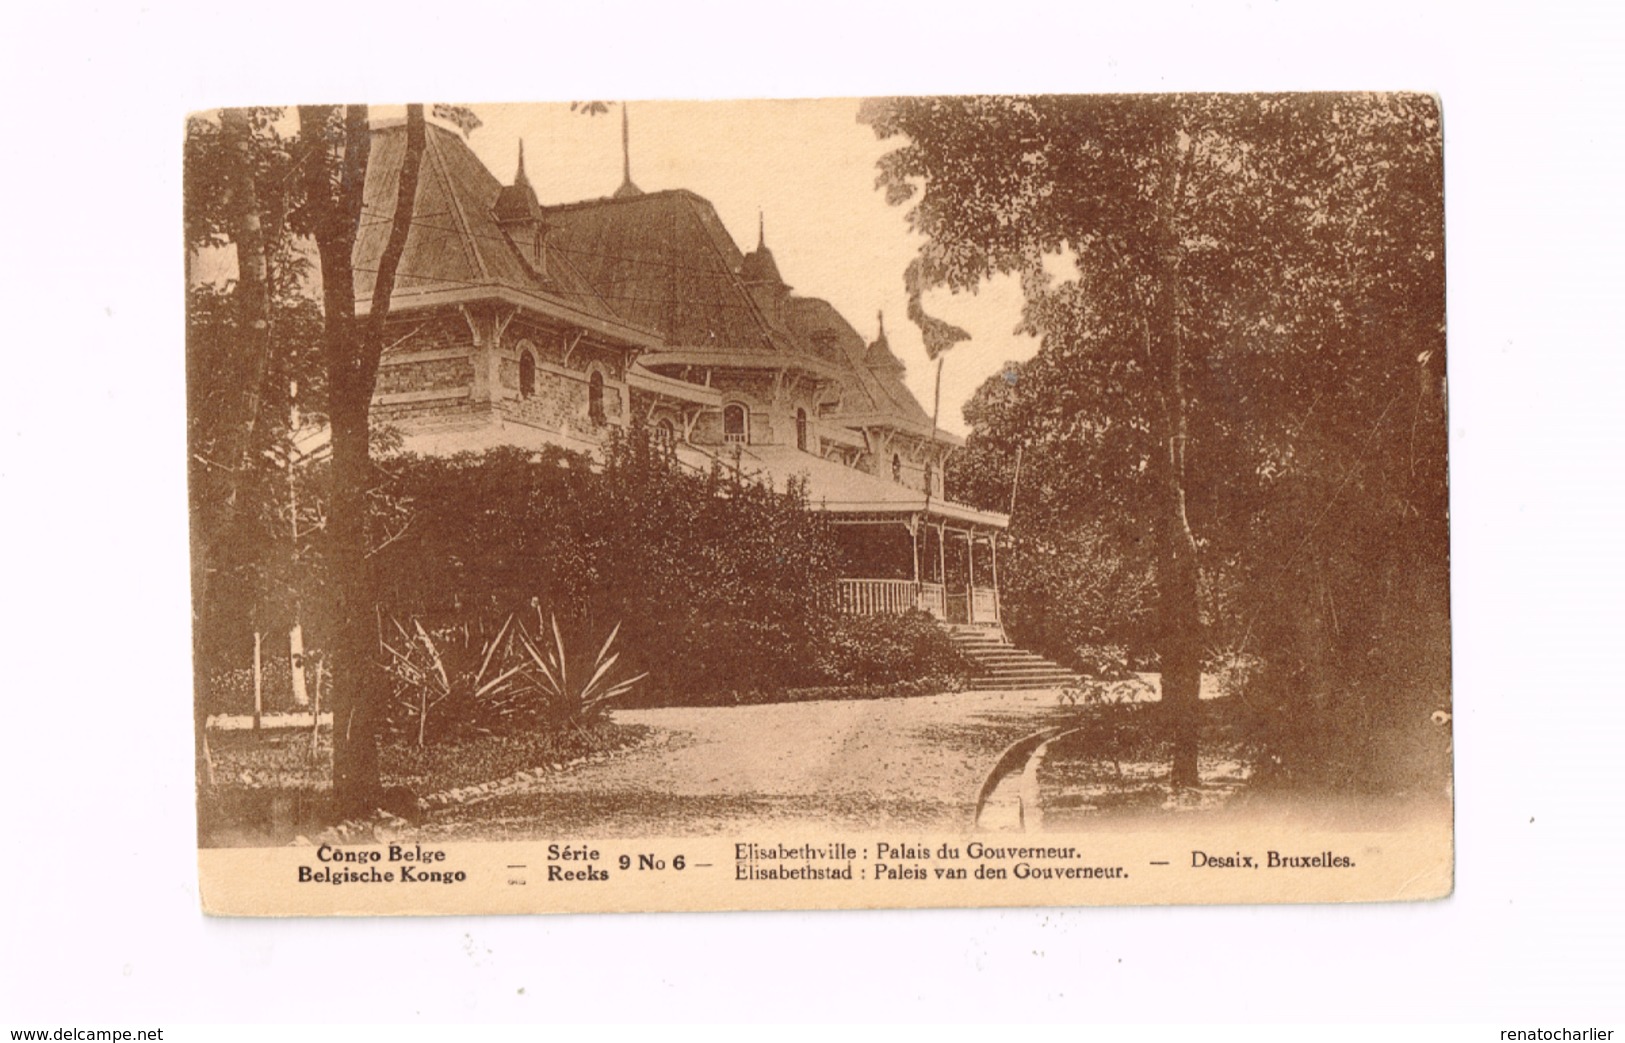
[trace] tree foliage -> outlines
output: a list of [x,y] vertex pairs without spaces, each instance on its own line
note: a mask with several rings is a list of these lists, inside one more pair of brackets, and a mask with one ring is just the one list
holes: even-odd
[[[955,478],[955,492],[991,508],[1007,505],[1016,447],[1027,447],[1013,532],[1012,590],[1034,577],[1021,546],[1073,555],[1079,568],[1149,556],[1143,567],[1157,579],[1160,621],[1151,640],[1164,659],[1193,630],[1203,646],[1265,653],[1284,693],[1361,705],[1401,671],[1409,689],[1440,699],[1447,656],[1442,191],[1439,115],[1434,99],[1412,95],[909,98],[868,104],[864,114],[881,137],[904,140],[881,160],[880,185],[926,238],[918,263],[926,283],[966,291],[997,272],[1019,273],[1027,296],[1023,327],[1042,338],[1037,357],[984,387],[967,413],[976,428]],[[1196,580],[1171,593],[1181,526],[1187,526]],[[1191,603],[1183,621],[1172,620],[1170,598]]]
[[[380,258],[368,314],[358,319],[352,265],[372,133],[366,106],[302,106],[296,138],[285,135],[280,109],[230,109],[189,119],[185,148],[186,181],[184,219],[189,275],[188,356],[195,652],[200,667],[208,658],[206,617],[224,602],[215,579],[241,569],[226,557],[274,499],[261,497],[269,463],[288,463],[287,424],[292,375],[306,376],[306,400],[324,407],[331,432],[331,480],[326,519],[329,591],[334,621],[335,712],[341,716],[334,747],[335,801],[344,813],[366,811],[379,790],[375,740],[379,706],[385,697],[370,658],[372,604],[364,543],[367,498],[374,482],[369,460],[369,408],[394,281],[410,223],[425,135],[422,105],[407,106],[407,146],[390,234]],[[292,302],[305,283],[305,250],[314,242],[321,278],[319,366],[313,366],[303,332],[278,329],[280,318],[309,319],[310,313]],[[210,253],[231,255],[220,267],[236,274],[215,301],[196,268]],[[273,373],[279,378],[280,394],[267,387]],[[199,750],[206,748],[198,709]]]
[[[281,433],[271,419],[285,404],[286,381],[307,362],[308,312],[299,308],[295,289],[303,273],[302,260],[284,236],[291,199],[286,189],[290,150],[276,128],[278,109],[235,109],[189,119],[184,147],[184,235],[188,265],[187,308],[188,483],[191,500],[194,657],[200,665],[208,658],[209,615],[232,585],[247,582],[253,565],[240,552],[244,531],[261,521],[261,492]],[[194,277],[193,264],[201,255],[233,253],[236,276],[227,286],[206,284]],[[204,692],[193,693],[196,741],[202,777],[210,777],[204,728]]]

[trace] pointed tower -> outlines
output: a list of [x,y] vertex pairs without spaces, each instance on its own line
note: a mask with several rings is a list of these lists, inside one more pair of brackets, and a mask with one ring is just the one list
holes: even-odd
[[527,260],[540,271],[545,269],[545,242],[549,227],[543,216],[543,211],[525,172],[524,159],[524,142],[520,139],[518,164],[513,184],[502,187],[492,208],[494,216],[500,226]]
[[774,323],[781,324],[785,323],[785,308],[791,287],[784,283],[772,254],[765,244],[765,217],[759,210],[759,235],[757,247],[744,257],[739,271],[740,277],[759,307]]
[[644,194],[633,182],[630,175],[629,122],[627,105],[623,100],[622,107],[623,180],[621,185],[613,194],[612,198],[617,199],[635,198]]
[[895,370],[900,373],[906,370],[906,366],[891,351],[885,332],[883,311],[877,313],[878,327],[877,338],[868,345],[864,359],[865,365],[872,369]]

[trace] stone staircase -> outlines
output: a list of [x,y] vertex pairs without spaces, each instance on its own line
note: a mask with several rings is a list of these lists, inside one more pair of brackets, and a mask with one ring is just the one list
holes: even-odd
[[1057,689],[1076,684],[1080,681],[1077,674],[1036,654],[1016,647],[1006,640],[1001,630],[987,627],[952,625],[946,627],[949,635],[964,654],[975,664],[977,671],[971,678],[968,687],[972,690],[1018,690]]

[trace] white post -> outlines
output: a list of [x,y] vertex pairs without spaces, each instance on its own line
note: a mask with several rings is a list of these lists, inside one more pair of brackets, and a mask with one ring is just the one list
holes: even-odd
[[262,706],[262,671],[261,648],[261,634],[257,629],[254,633],[253,664],[253,728],[257,731],[261,728]]
[[311,743],[311,753],[313,757],[319,749],[319,743],[321,704],[322,665],[319,659],[316,666],[314,681],[314,697],[311,704],[312,720]]
[[307,685],[304,658],[305,653],[302,632],[302,625],[296,621],[289,629],[289,641],[292,691],[295,704],[302,707],[308,705],[310,701]]

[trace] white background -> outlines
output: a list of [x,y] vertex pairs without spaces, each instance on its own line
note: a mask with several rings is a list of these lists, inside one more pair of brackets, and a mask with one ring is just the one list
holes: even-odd
[[[785,11],[759,3],[502,9],[475,3],[375,5],[352,15],[335,2],[166,9],[38,3],[11,12],[0,34],[10,125],[4,160],[4,353],[0,368],[0,504],[6,532],[0,686],[1,877],[5,915],[0,1026],[262,1021],[831,1019],[1312,1021],[1385,1020],[1623,1026],[1621,770],[1620,562],[1621,31],[1611,6],[1245,3],[1124,5],[821,3]],[[1458,778],[1458,888],[1446,902],[1398,906],[476,918],[347,922],[213,921],[200,916],[195,888],[189,698],[179,162],[184,113],[217,105],[277,102],[862,95],[882,92],[1396,88],[1438,91],[1446,127]]]

